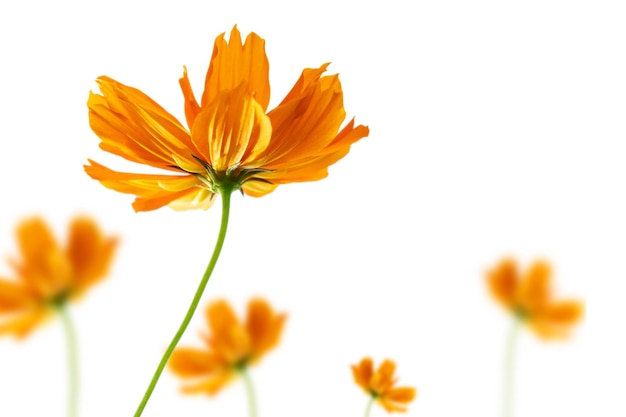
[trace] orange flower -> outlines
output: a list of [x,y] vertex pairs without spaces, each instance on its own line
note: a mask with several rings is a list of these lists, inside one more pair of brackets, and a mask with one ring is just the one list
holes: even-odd
[[109,188],[136,196],[133,206],[136,211],[148,211],[167,205],[175,209],[210,208],[217,192],[240,189],[247,195],[262,196],[271,192],[280,184],[318,180],[327,176],[327,168],[347,154],[351,144],[368,135],[368,128],[361,125],[355,127],[353,119],[340,130],[345,118],[342,89],[337,75],[323,77],[327,64],[315,69],[305,69],[293,88],[277,107],[266,113],[270,97],[269,64],[265,53],[264,40],[254,33],[249,34],[244,44],[235,26],[227,43],[223,35],[217,36],[200,103],[195,99],[185,68],[180,84],[184,98],[187,127],[142,92],[104,76],[97,79],[101,94],[91,93],[88,102],[90,126],[102,141],[99,147],[130,161],[169,171],[168,175],[123,173],[111,170],[91,160],[85,169],[90,176]]
[[55,308],[64,303],[82,296],[87,289],[102,279],[107,273],[117,242],[116,238],[104,237],[94,222],[90,218],[78,217],[71,222],[67,244],[65,248],[60,247],[45,222],[39,218],[34,218],[21,222],[17,228],[17,238],[22,260],[10,259],[10,265],[15,271],[17,279],[7,279],[0,276],[0,314],[8,315],[0,324],[0,334],[12,334],[18,337],[25,337],[38,325],[48,318]]
[[210,334],[202,336],[206,345],[204,348],[177,348],[170,357],[169,368],[178,376],[190,382],[182,388],[185,393],[203,393],[214,395],[237,376],[238,372],[245,370],[248,366],[257,363],[266,353],[274,348],[279,342],[286,316],[285,314],[276,314],[264,299],[252,299],[248,305],[246,323],[242,324],[226,301],[222,300],[209,304],[206,310],[206,318],[210,328]]
[[352,370],[355,382],[358,385],[369,395],[381,405],[386,411],[391,412],[396,411],[403,412],[407,411],[406,405],[416,398],[416,389],[411,387],[395,387],[397,379],[394,376],[396,366],[394,362],[390,360],[385,360],[374,373],[373,362],[371,358],[366,357],[357,365],[352,365]]
[[487,281],[490,292],[495,299],[518,318],[529,325],[539,336],[545,339],[563,338],[568,335],[570,328],[584,317],[584,307],[581,302],[570,300],[554,302],[551,290],[551,269],[549,263],[542,261],[537,261],[531,265],[525,276],[521,277],[515,261],[506,258],[495,268],[487,273]]

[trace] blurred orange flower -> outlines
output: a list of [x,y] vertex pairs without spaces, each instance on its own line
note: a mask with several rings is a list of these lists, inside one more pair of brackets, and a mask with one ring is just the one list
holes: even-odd
[[0,278],[0,314],[6,317],[0,322],[0,334],[12,334],[18,337],[25,337],[38,325],[48,318],[55,308],[84,294],[87,289],[99,281],[107,274],[117,243],[117,238],[103,236],[97,225],[90,219],[85,217],[76,217],[70,225],[66,247],[62,248],[57,242],[46,223],[40,218],[31,218],[20,223],[16,231],[21,260],[9,259],[10,265],[15,271],[16,279]]
[[190,382],[181,389],[187,393],[203,393],[214,395],[237,376],[238,372],[244,371],[249,365],[255,364],[269,351],[279,343],[286,315],[275,313],[269,304],[263,299],[252,299],[248,305],[245,324],[240,322],[229,304],[224,299],[209,304],[206,310],[206,317],[211,333],[202,337],[207,346],[200,348],[181,347],[175,350],[169,361],[170,370],[178,376]]
[[535,261],[523,277],[519,273],[517,265],[512,259],[504,259],[499,265],[487,273],[487,281],[490,292],[495,299],[520,320],[528,325],[541,337],[545,339],[563,338],[568,335],[570,328],[584,317],[584,305],[580,302],[571,300],[559,301],[554,301],[551,291],[551,267],[546,261]]
[[316,69],[305,69],[292,89],[277,107],[266,113],[270,98],[269,65],[265,52],[265,41],[254,33],[250,33],[243,44],[238,29],[233,27],[228,43],[223,34],[217,37],[205,82],[204,92],[199,102],[195,99],[185,68],[180,84],[185,101],[186,127],[173,116],[142,92],[104,76],[97,78],[101,94],[91,93],[88,102],[90,127],[102,140],[100,148],[130,161],[173,172],[173,175],[139,174],[117,172],[91,160],[85,168],[89,175],[111,189],[136,196],[133,206],[136,211],[148,211],[167,205],[175,209],[210,208],[218,191],[241,189],[247,195],[262,196],[271,192],[280,184],[318,180],[327,176],[327,168],[347,154],[351,145],[369,134],[368,128],[361,125],[355,127],[353,119],[341,129],[345,116],[342,88],[337,75],[323,76],[328,63]]
[[372,358],[366,357],[360,361],[359,365],[352,365],[352,370],[355,382],[369,395],[383,407],[386,411],[391,412],[397,411],[402,412],[407,412],[406,405],[416,398],[416,389],[411,387],[395,387],[397,380],[394,376],[396,365],[393,361],[386,359],[375,372],[374,370]]

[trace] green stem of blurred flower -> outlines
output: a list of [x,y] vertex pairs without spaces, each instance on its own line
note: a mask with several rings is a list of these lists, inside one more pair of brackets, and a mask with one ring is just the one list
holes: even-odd
[[257,412],[257,405],[255,392],[253,384],[247,368],[248,367],[243,367],[240,371],[243,380],[245,385],[248,398],[249,412],[249,417],[257,417],[258,413]]
[[369,417],[372,407],[375,401],[376,397],[375,395],[372,395],[369,400],[366,407],[365,413],[365,417]]
[[225,187],[221,189],[222,207],[222,215],[220,228],[212,256],[201,280],[186,314],[180,326],[164,354],[136,411],[134,417],[140,417],[159,379],[161,374],[174,350],[185,331],[198,305],[207,284],[219,257],[225,238],[229,217],[231,196],[234,189]]
[[513,414],[513,401],[514,389],[515,367],[517,341],[521,326],[521,320],[516,317],[512,324],[507,338],[504,365],[503,403],[503,417],[511,417]]
[[65,303],[60,303],[58,308],[62,321],[65,333],[67,346],[68,378],[68,417],[77,417],[78,413],[78,363],[77,342],[76,335],[72,319]]

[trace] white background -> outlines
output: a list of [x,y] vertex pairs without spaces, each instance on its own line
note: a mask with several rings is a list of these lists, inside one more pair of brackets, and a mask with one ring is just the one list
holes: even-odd
[[[410,407],[409,416],[499,416],[503,343],[510,319],[487,297],[483,273],[508,254],[526,265],[540,256],[553,262],[558,296],[580,298],[593,307],[593,325],[578,325],[570,342],[546,344],[527,332],[521,337],[517,381],[517,417],[625,416],[626,365],[624,336],[626,261],[625,133],[626,83],[624,7],[620,1],[446,1],[316,2],[276,1],[76,2],[58,1],[2,2],[0,12],[0,254],[15,255],[14,226],[27,215],[42,214],[61,238],[72,215],[86,212],[122,241],[109,278],[72,309],[80,339],[82,416],[132,416],[163,351],[180,322],[212,251],[220,216],[219,203],[207,212],[175,212],[167,208],[137,215],[131,208],[132,197],[108,190],[84,174],[82,166],[89,157],[118,170],[127,165],[97,149],[99,141],[88,126],[86,100],[97,76],[106,75],[139,88],[183,121],[183,101],[177,82],[186,64],[196,93],[200,95],[215,36],[237,24],[244,36],[252,30],[267,40],[273,106],[279,103],[304,68],[331,62],[330,73],[340,72],[348,115],[372,130],[321,182],[283,186],[263,199],[234,196],[232,221],[222,256],[201,303],[225,296],[242,312],[249,297],[261,294],[290,315],[281,346],[251,372],[257,387],[261,416],[361,416],[367,399],[353,383],[349,365],[370,354],[378,362],[387,357],[397,360],[400,383],[418,387],[419,397]],[[0,416],[65,416],[65,346],[60,322],[55,320],[22,342],[0,339]],[[144,416],[246,416],[244,386],[238,381],[214,398],[180,396],[178,380],[165,371]],[[183,340],[183,345],[196,345],[205,320],[198,313]],[[3,259],[0,274],[10,274]],[[386,414],[377,407],[371,416]]]

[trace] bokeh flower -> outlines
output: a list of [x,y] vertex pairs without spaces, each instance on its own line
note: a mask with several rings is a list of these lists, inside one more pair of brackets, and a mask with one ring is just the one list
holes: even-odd
[[279,343],[286,318],[285,314],[275,312],[269,304],[263,299],[256,298],[249,301],[245,323],[240,321],[229,304],[224,299],[209,304],[206,310],[206,317],[210,332],[201,336],[206,346],[201,348],[181,347],[176,349],[170,358],[169,369],[186,382],[182,389],[184,393],[202,393],[214,395],[251,365],[257,364],[262,357]]
[[217,193],[239,189],[247,195],[264,196],[281,184],[318,180],[327,176],[328,167],[346,155],[353,143],[368,135],[368,127],[355,125],[353,119],[342,128],[345,117],[342,88],[337,75],[323,76],[328,64],[314,69],[305,69],[292,89],[277,107],[267,113],[270,96],[269,67],[264,40],[254,33],[250,33],[243,44],[238,29],[233,27],[228,43],[223,34],[217,37],[200,102],[194,97],[185,67],[180,83],[185,102],[186,126],[142,92],[105,76],[97,78],[100,94],[91,93],[88,101],[90,126],[101,139],[100,148],[133,162],[169,171],[169,174],[137,174],[114,171],[92,160],[85,168],[88,174],[109,188],[136,196],[133,206],[136,211],[148,211],[167,205],[175,209],[210,208]]
[[45,221],[40,218],[32,218],[19,223],[16,232],[21,259],[8,259],[15,274],[13,279],[0,277],[0,334],[11,334],[18,337],[23,337],[29,334],[35,327],[43,322],[60,306],[71,300],[81,297],[87,290],[106,276],[118,241],[116,237],[105,237],[94,221],[86,217],[75,217],[70,225],[66,247],[60,246]]
[[555,301],[551,289],[552,274],[550,265],[544,261],[535,261],[524,275],[520,274],[516,262],[511,259],[504,259],[493,269],[487,272],[487,282],[491,295],[506,309],[522,322],[528,325],[536,334],[545,339],[556,339],[566,337],[572,327],[582,319],[584,314],[584,307],[581,302],[573,300],[563,300]]
[[[389,359],[384,360],[377,370],[374,370],[373,360],[367,356],[356,365],[352,365],[352,371],[355,383],[361,387],[367,395],[371,397],[372,401],[377,401],[387,412],[403,412],[407,411],[406,405],[413,401],[416,396],[416,389],[412,387],[396,387],[397,378],[393,376],[397,365]],[[369,405],[368,410],[365,414],[369,414]]]

